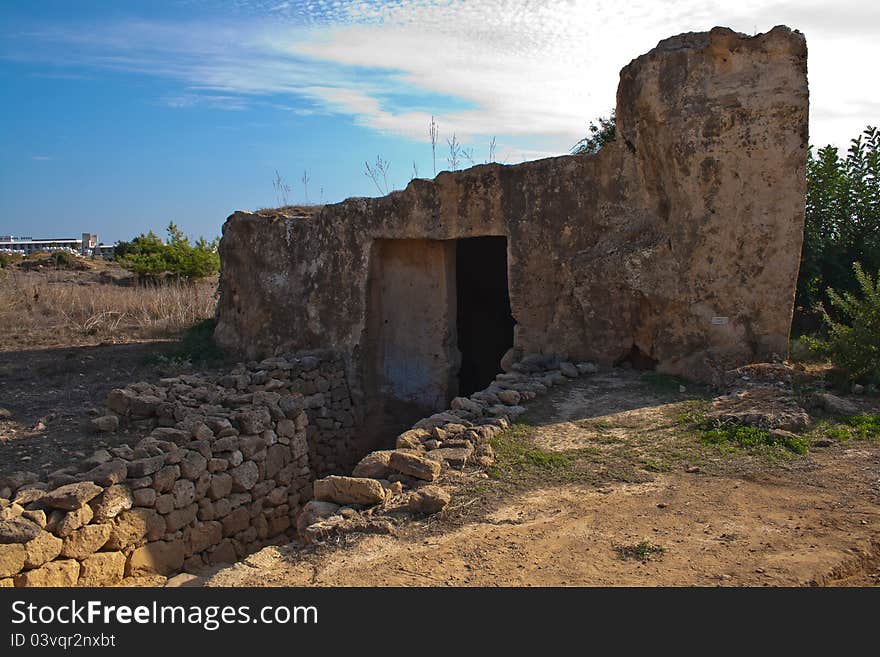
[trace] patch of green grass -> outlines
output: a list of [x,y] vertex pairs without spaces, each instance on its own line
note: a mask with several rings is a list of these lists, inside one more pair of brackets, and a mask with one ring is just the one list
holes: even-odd
[[491,443],[495,451],[496,463],[489,471],[490,478],[499,479],[507,479],[517,475],[528,474],[544,471],[553,471],[562,469],[572,464],[572,458],[565,454],[544,450],[532,443],[530,439],[535,427],[531,425],[521,421],[515,424],[494,438]]
[[827,437],[837,441],[844,442],[850,440],[851,436],[850,432],[847,428],[839,426],[829,426],[821,432]]
[[681,425],[692,426],[702,424],[706,419],[706,411],[710,408],[710,403],[706,400],[688,400],[680,404],[681,410],[676,417],[676,423]]
[[725,444],[732,444],[743,449],[752,449],[764,447],[782,447],[797,454],[806,454],[809,448],[809,440],[802,436],[787,436],[775,434],[765,429],[755,427],[720,423],[710,423],[703,426],[703,430],[700,440],[705,443],[714,445]]
[[621,560],[637,560],[643,562],[659,558],[666,552],[665,548],[654,544],[649,541],[645,540],[637,544],[631,545],[613,545],[614,549]]
[[841,417],[834,420],[822,420],[818,422],[811,432],[813,439],[829,438],[839,442],[847,442],[851,440],[858,440],[873,441],[880,440],[880,414],[862,414],[850,417]]
[[843,422],[851,428],[853,437],[860,440],[872,440],[880,438],[880,414],[864,414],[846,418]]

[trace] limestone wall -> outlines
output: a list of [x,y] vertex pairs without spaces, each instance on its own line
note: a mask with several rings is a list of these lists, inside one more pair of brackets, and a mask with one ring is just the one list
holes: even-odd
[[[723,28],[670,38],[622,69],[617,99],[618,138],[593,156],[564,156],[510,166],[491,164],[411,182],[405,190],[377,199],[351,199],[308,212],[235,213],[225,223],[221,245],[222,273],[217,338],[225,347],[254,358],[295,350],[334,347],[346,353],[355,372],[368,379],[372,365],[364,359],[364,337],[369,315],[369,280],[375,241],[386,239],[452,240],[480,236],[507,237],[510,301],[515,323],[513,360],[535,352],[609,364],[631,355],[664,371],[707,380],[720,371],[787,352],[804,217],[808,106],[805,39],[800,33],[780,26],[767,33],[749,37]],[[448,299],[437,298],[436,308],[446,307]]]
[[270,543],[287,543],[295,531],[296,516],[311,497],[314,476],[352,466],[363,454],[353,438],[356,415],[342,361],[331,352],[314,355],[279,357],[238,366],[229,373],[184,375],[111,391],[106,402],[111,413],[92,421],[96,431],[130,430],[132,442],[96,452],[92,457],[39,481],[33,473],[17,473],[0,481],[0,586],[101,585],[138,582],[137,578],[167,576],[183,569],[193,571],[212,563],[231,562]]

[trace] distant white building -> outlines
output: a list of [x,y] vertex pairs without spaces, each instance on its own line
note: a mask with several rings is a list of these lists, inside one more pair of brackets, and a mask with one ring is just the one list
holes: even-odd
[[24,255],[28,255],[38,252],[67,251],[85,256],[91,256],[112,257],[114,250],[112,245],[104,245],[99,243],[97,234],[82,233],[81,238],[64,238],[36,239],[26,236],[0,235],[0,252],[18,253]]

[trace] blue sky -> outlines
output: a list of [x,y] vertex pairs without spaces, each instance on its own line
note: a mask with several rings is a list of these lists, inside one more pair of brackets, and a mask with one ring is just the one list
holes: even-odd
[[[427,126],[433,114],[440,125],[437,171],[447,168],[445,141],[454,132],[480,163],[488,158],[488,141],[495,136],[497,161],[514,162],[563,153],[585,132],[588,121],[613,107],[619,69],[669,35],[723,25],[751,34],[785,23],[806,33],[809,50],[812,143],[845,145],[868,124],[877,125],[880,107],[875,85],[865,84],[860,63],[880,61],[880,8],[856,0],[839,1],[830,12],[819,0],[718,2],[711,0],[669,2],[546,0],[423,0],[388,2],[369,0],[188,0],[177,2],[130,0],[0,1],[0,232],[45,237],[97,231],[106,244],[152,229],[160,233],[172,219],[191,235],[215,236],[231,211],[278,205],[272,182],[277,170],[290,187],[290,202],[330,202],[379,193],[364,173],[364,160],[389,160],[392,188],[404,187],[416,166],[422,178],[434,175]],[[310,179],[307,191],[301,179],[306,170]]]

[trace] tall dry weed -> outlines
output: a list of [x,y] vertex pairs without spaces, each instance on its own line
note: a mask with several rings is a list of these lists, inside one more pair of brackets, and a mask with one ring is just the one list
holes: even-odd
[[17,349],[68,344],[84,344],[105,341],[123,342],[140,339],[173,337],[186,328],[215,315],[217,283],[216,279],[190,283],[174,282],[160,285],[127,287],[81,280],[69,272],[34,272],[6,271],[0,275],[0,349]]

